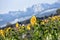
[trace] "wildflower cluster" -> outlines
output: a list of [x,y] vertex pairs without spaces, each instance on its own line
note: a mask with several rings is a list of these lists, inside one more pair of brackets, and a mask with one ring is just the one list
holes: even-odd
[[[18,23],[15,24],[15,27],[12,28],[12,27],[9,27],[4,29],[0,29],[0,40],[60,40],[60,16],[53,16],[43,20],[40,20],[40,21],[38,19],[36,19],[36,16],[32,16],[32,18],[30,19],[30,23],[26,25],[23,24],[21,25]],[[39,21],[39,22],[38,21]]]

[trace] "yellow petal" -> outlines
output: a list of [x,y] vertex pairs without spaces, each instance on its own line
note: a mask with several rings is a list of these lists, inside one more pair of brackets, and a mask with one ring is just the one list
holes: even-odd
[[19,25],[20,24],[16,23],[16,27],[19,27]]
[[30,22],[33,26],[36,22],[36,17],[34,16],[33,15],[30,21]]
[[30,28],[30,24],[28,24],[27,27],[28,30],[32,29]]

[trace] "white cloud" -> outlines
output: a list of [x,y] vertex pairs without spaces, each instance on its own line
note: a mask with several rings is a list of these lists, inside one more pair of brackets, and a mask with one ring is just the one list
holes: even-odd
[[15,20],[9,23],[13,24],[19,21],[19,19],[15,19]]
[[52,4],[59,1],[57,0],[0,0],[0,14],[3,14],[8,12],[9,11],[15,11],[13,10],[17,11],[16,10],[26,11],[26,8],[31,7],[33,5],[37,4],[41,3],[39,4],[44,3]]
[[50,12],[58,9],[59,8],[52,8],[54,9],[49,9],[44,11],[40,13],[40,15],[46,13],[46,12]]
[[40,5],[35,5],[33,9],[34,9],[34,12],[40,11],[39,12],[45,9],[39,4]]
[[9,22],[12,24],[17,23],[15,22],[20,22],[28,19],[32,17],[30,16],[26,17],[23,17],[19,19],[14,19],[16,20]]
[[60,0],[57,0],[57,3],[60,3]]
[[8,11],[2,10],[1,12],[0,10],[0,14],[8,14]]
[[3,24],[5,25],[1,25],[0,28],[4,27],[8,24]]

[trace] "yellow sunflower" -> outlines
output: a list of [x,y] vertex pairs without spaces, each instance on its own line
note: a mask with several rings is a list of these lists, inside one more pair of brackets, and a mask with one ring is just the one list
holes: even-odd
[[30,22],[33,26],[36,22],[36,17],[34,16],[33,15],[30,21]]
[[42,22],[40,23],[43,25],[46,23]]
[[4,30],[0,30],[0,36],[1,34],[4,38],[6,36],[4,35],[4,33],[5,35]]
[[17,22],[16,25],[17,29],[19,26],[19,24]]
[[10,26],[9,29],[8,27],[6,31],[8,32],[11,28]]
[[32,29],[29,27],[32,25],[28,24],[27,27],[28,30]]
[[52,22],[53,21],[57,19],[54,17],[51,18]]
[[49,20],[47,19],[45,19],[44,22],[48,23]]

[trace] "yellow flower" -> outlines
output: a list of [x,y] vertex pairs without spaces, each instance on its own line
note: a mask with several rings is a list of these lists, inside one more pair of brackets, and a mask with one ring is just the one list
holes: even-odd
[[58,18],[58,16],[55,16],[55,18]]
[[19,26],[19,24],[17,22],[16,25],[17,29]]
[[30,22],[33,26],[36,22],[36,17],[34,16],[33,15],[30,21]]
[[0,30],[0,36],[1,34],[4,38],[5,37],[4,34],[4,30]]
[[51,18],[52,22],[53,21],[57,19],[54,17]]
[[43,21],[47,23],[47,22],[50,20],[46,19]]
[[30,28],[30,24],[28,24],[27,27],[28,30],[32,29]]
[[43,25],[46,23],[42,22],[40,23]]
[[6,31],[8,32],[11,28],[10,26],[9,29],[8,27]]

